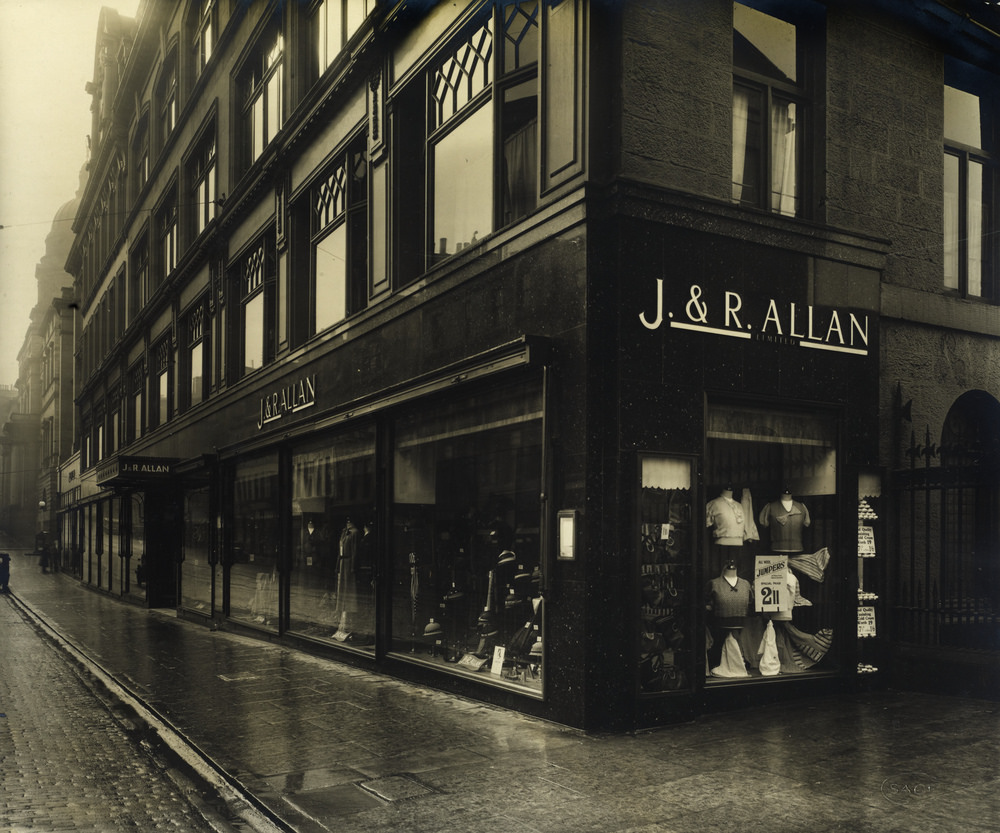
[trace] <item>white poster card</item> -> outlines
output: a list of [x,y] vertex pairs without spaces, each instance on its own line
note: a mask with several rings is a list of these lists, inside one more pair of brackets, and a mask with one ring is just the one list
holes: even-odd
[[754,603],[756,612],[777,612],[791,610],[793,603],[792,593],[788,585],[788,568],[786,555],[758,555],[755,560]]
[[863,606],[858,608],[858,638],[875,637],[876,631],[875,608],[870,606]]

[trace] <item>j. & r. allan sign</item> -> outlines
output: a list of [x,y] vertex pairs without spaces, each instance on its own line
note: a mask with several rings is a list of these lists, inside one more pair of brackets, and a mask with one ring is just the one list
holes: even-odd
[[281,419],[287,415],[299,412],[316,405],[316,376],[313,374],[292,382],[277,390],[271,392],[260,398],[257,428],[261,429],[266,425]]
[[701,285],[691,284],[681,311],[664,310],[664,279],[657,279],[654,314],[644,311],[639,314],[640,323],[649,330],[657,330],[667,321],[670,327],[704,334],[791,344],[795,346],[863,356],[868,356],[869,322],[867,314],[858,314],[833,308],[785,302],[770,298],[760,303],[757,312],[745,308],[741,293],[725,290],[718,294],[718,299],[707,299]]

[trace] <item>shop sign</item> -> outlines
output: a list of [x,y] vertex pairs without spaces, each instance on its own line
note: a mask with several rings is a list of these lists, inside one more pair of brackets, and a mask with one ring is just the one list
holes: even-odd
[[762,555],[755,558],[754,600],[756,612],[777,612],[790,610],[793,602],[791,590],[788,586],[788,574],[787,555]]
[[876,633],[875,608],[868,606],[858,607],[858,638],[875,637]]
[[316,405],[316,376],[313,374],[292,382],[275,391],[271,392],[260,398],[257,425],[258,431],[266,425],[281,419],[287,415],[296,413]]
[[658,330],[666,319],[670,327],[705,334],[763,341],[868,357],[869,316],[835,308],[805,305],[768,298],[765,303],[755,298],[756,311],[744,307],[744,300],[740,293],[726,290],[716,299],[707,299],[701,285],[691,283],[682,311],[664,310],[663,279],[657,279],[655,315],[649,316],[645,310],[638,315],[643,326],[650,330]]
[[166,458],[118,456],[97,467],[97,484],[103,484],[113,480],[146,481],[161,480],[169,477],[173,460]]

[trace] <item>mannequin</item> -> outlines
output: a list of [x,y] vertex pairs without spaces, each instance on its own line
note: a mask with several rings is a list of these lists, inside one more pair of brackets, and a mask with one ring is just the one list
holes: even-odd
[[[713,676],[747,676],[737,642],[737,638],[745,623],[752,601],[752,589],[750,583],[737,575],[737,561],[731,556],[725,563],[719,576],[711,580],[707,589],[706,607],[710,611],[709,626],[713,642],[708,664]],[[724,652],[729,654],[727,662],[721,662]]]
[[790,489],[786,488],[779,498],[765,505],[760,512],[759,524],[770,529],[771,550],[776,553],[799,553],[803,551],[802,529],[811,526],[811,518],[805,505],[794,499]]
[[733,560],[739,565],[742,548],[746,536],[745,527],[746,516],[742,504],[734,499],[732,485],[726,485],[715,498],[706,505],[706,527],[712,528],[712,557],[709,570],[720,571],[728,561]]
[[742,505],[733,499],[733,489],[732,485],[727,485],[716,498],[709,502],[706,507],[706,527],[712,528],[714,543],[725,547],[741,547],[744,541],[745,525],[745,518]]

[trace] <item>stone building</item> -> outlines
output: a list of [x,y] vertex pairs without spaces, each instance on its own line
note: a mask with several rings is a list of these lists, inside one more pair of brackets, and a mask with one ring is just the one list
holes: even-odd
[[[1000,321],[997,315],[997,11],[992,3],[717,0],[389,3],[343,0],[291,3],[155,0],[130,21],[105,8],[99,20],[92,85],[94,154],[68,263],[80,304],[78,484],[64,502],[64,545],[80,551],[83,581],[105,593],[580,727],[624,729],[664,724],[713,709],[841,691],[925,674],[943,644],[969,656],[997,635],[996,441]],[[972,478],[944,484],[936,469]]]

